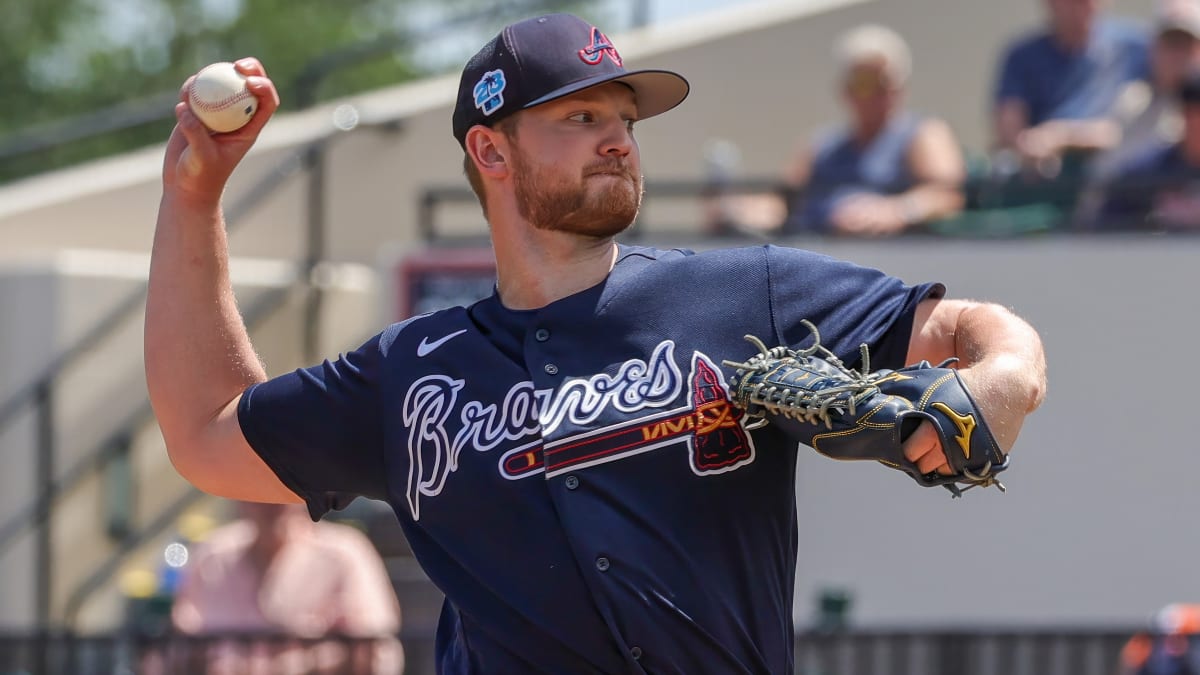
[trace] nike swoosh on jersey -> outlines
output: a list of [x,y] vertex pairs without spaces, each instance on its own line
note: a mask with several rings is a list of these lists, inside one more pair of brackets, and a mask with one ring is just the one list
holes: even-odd
[[429,354],[451,339],[466,332],[466,329],[462,329],[432,342],[427,342],[427,337],[423,338],[417,348],[417,357],[423,357]]

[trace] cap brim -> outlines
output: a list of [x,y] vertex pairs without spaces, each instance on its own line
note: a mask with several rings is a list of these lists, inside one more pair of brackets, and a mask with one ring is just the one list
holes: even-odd
[[645,119],[665,112],[679,105],[689,94],[690,86],[687,80],[673,71],[648,69],[599,76],[578,81],[553,91],[525,105],[524,109],[552,101],[587,89],[611,82],[621,82],[631,87],[635,94],[639,119]]

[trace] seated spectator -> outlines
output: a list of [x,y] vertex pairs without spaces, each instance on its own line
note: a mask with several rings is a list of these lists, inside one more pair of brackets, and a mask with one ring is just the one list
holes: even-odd
[[993,110],[998,164],[1020,166],[1026,174],[1044,178],[1078,178],[1076,171],[1088,154],[1115,146],[1120,137],[1119,127],[1111,117],[1116,101],[1130,82],[1149,78],[1147,38],[1140,28],[1100,14],[1104,0],[1047,0],[1049,28],[1015,42],[1006,51],[996,84]]
[[1121,128],[1121,140],[1117,146],[1096,156],[1088,168],[1088,183],[1076,212],[1075,223],[1085,228],[1094,222],[1114,172],[1135,158],[1178,141],[1182,133],[1182,122],[1178,102],[1178,91],[1183,78],[1189,71],[1200,67],[1200,0],[1158,0],[1156,7],[1155,35],[1151,53],[1151,82],[1136,81],[1127,86],[1117,103],[1114,116]]
[[816,232],[863,236],[892,235],[916,225],[954,215],[962,208],[965,168],[960,146],[947,122],[905,111],[904,89],[912,69],[909,47],[897,33],[879,25],[864,25],[850,31],[839,40],[835,52],[843,101],[848,117],[843,127],[824,133],[799,151],[784,176],[792,195],[783,233]]
[[1177,99],[1178,89],[1185,75],[1200,67],[1200,0],[1159,0],[1156,4],[1154,37],[1150,57],[1151,78],[1148,82],[1139,80],[1129,84],[1118,100],[1113,115],[1121,129],[1120,144],[1096,158],[1092,165],[1100,173],[1148,150],[1177,142],[1183,129]]
[[1184,230],[1200,231],[1200,71],[1188,75],[1178,90],[1178,99],[1182,109],[1183,133],[1180,141],[1160,148],[1155,148],[1117,168],[1110,182],[1099,215],[1089,224],[1092,229],[1105,230],[1127,229]]
[[1200,672],[1200,642],[1196,639],[1200,634],[1200,605],[1175,603],[1165,607],[1156,614],[1151,632],[1140,633],[1132,637],[1124,646],[1120,655],[1119,675],[1195,675]]
[[[403,652],[396,638],[400,622],[399,605],[381,560],[368,538],[350,526],[311,522],[303,505],[239,503],[240,519],[215,530],[189,560],[172,611],[173,625],[182,633],[198,636],[227,636],[232,633],[262,636],[295,636],[306,641],[269,640],[255,644],[240,644],[235,640],[219,640],[201,653],[208,673],[341,673],[394,675],[403,671]],[[181,657],[191,668],[195,655],[173,654],[177,664]],[[338,637],[357,638],[352,646]]]

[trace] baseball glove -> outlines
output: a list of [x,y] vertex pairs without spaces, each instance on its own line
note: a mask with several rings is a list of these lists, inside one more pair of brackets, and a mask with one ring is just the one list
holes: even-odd
[[[907,473],[924,487],[943,486],[956,497],[975,486],[1004,488],[995,475],[1008,467],[1008,457],[1002,452],[957,371],[947,367],[954,358],[933,367],[926,361],[897,370],[870,371],[868,345],[861,345],[861,370],[850,369],[820,342],[818,330],[811,322],[803,321],[814,337],[814,345],[799,351],[782,346],[768,348],[756,336],[745,336],[760,352],[744,362],[724,361],[725,365],[737,369],[730,382],[732,400],[748,417],[779,425],[786,433],[827,456],[845,460],[874,460]],[[902,444],[924,419],[932,422],[954,475],[923,473],[903,455]]]

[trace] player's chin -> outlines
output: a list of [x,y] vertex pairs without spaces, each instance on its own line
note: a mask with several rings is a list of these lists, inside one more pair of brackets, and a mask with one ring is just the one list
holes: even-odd
[[619,211],[632,209],[635,214],[640,205],[642,193],[639,184],[627,177],[610,174],[596,175],[602,181],[595,184],[589,192],[589,199],[596,210],[606,210]]
[[614,205],[610,203],[604,208],[594,208],[575,213],[569,218],[561,222],[559,229],[572,231],[576,234],[599,238],[607,238],[615,236],[629,228],[636,218],[638,211],[636,203],[630,204]]

